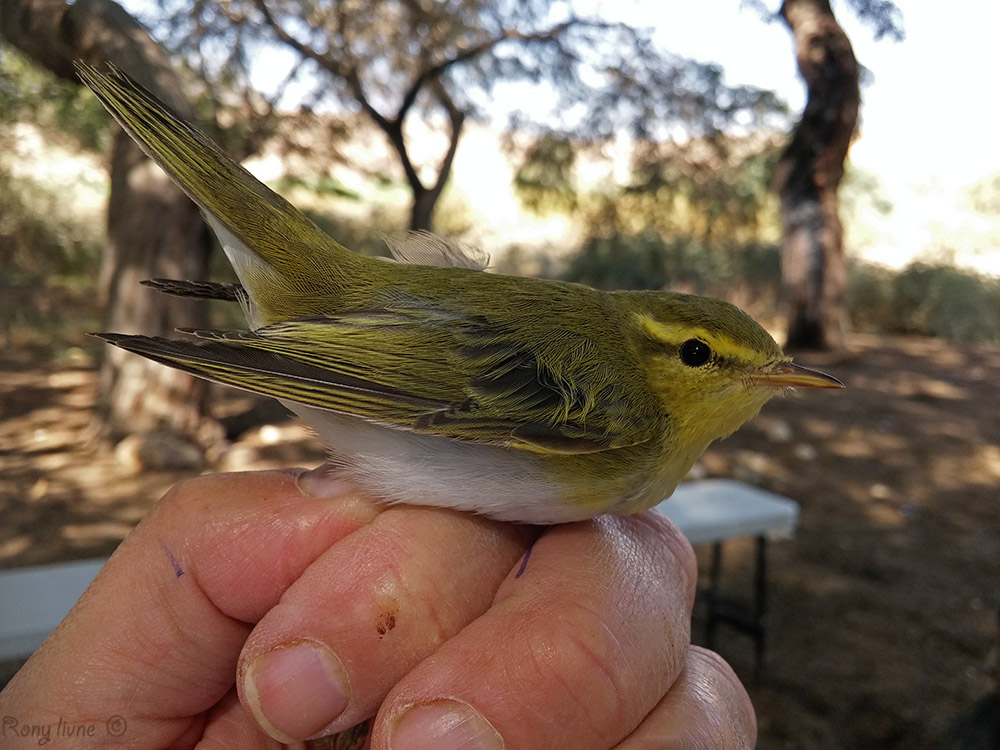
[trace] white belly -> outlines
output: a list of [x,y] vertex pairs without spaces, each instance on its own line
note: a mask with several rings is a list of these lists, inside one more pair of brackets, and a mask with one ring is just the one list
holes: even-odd
[[359,418],[342,415],[283,400],[283,404],[312,426],[331,450],[331,461],[362,489],[385,502],[434,506],[479,513],[500,520],[544,524],[562,523],[591,517],[594,510],[570,505],[564,499],[572,496],[570,489],[554,480],[540,457],[527,451],[457,441],[437,436],[422,435],[373,424]]

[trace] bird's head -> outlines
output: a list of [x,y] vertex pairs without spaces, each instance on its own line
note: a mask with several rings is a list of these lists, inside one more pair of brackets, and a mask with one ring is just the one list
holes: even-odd
[[679,452],[696,456],[712,441],[730,434],[759,411],[770,398],[789,387],[842,388],[841,382],[828,375],[792,363],[767,331],[751,317],[735,306],[721,300],[693,295],[660,292],[656,293],[635,293],[629,306],[649,382],[661,402],[670,424],[668,439]]

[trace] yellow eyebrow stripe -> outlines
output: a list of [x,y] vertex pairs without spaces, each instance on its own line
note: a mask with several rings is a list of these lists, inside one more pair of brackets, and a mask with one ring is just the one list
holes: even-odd
[[739,344],[728,337],[723,337],[700,326],[682,323],[665,323],[657,320],[647,313],[635,313],[635,319],[641,330],[652,339],[669,346],[677,346],[690,339],[695,338],[704,341],[719,357],[736,358],[746,361],[755,361],[759,356],[753,350]]

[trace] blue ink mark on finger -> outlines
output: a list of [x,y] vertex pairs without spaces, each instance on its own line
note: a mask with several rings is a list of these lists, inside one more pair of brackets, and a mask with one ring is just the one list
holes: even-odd
[[534,547],[534,542],[530,545],[522,557],[522,560],[518,570],[515,575],[515,579],[519,579],[523,575],[525,571],[532,552]]
[[175,574],[176,579],[182,577],[185,573],[184,571],[170,550],[164,546],[163,548],[170,562]]

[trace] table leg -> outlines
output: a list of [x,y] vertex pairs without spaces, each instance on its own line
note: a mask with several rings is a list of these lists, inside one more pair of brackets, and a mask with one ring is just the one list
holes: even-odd
[[768,611],[767,584],[767,551],[768,541],[765,536],[758,536],[756,540],[756,564],[754,588],[754,622],[755,656],[755,676],[758,681],[763,676],[767,645],[767,615]]
[[767,653],[767,629],[768,607],[767,576],[767,558],[768,538],[762,535],[755,538],[755,546],[752,601],[748,605],[723,596],[720,590],[723,564],[723,542],[713,543],[708,575],[708,585],[699,592],[705,604],[704,645],[714,651],[717,628],[720,623],[727,623],[739,632],[749,635],[753,638],[755,659],[754,670],[755,678],[759,680],[763,677]]
[[707,648],[714,650],[715,633],[720,618],[719,605],[720,597],[719,588],[721,576],[723,543],[721,541],[713,543],[709,572],[709,579],[708,586],[704,593],[706,602],[706,614],[704,636],[704,641]]

